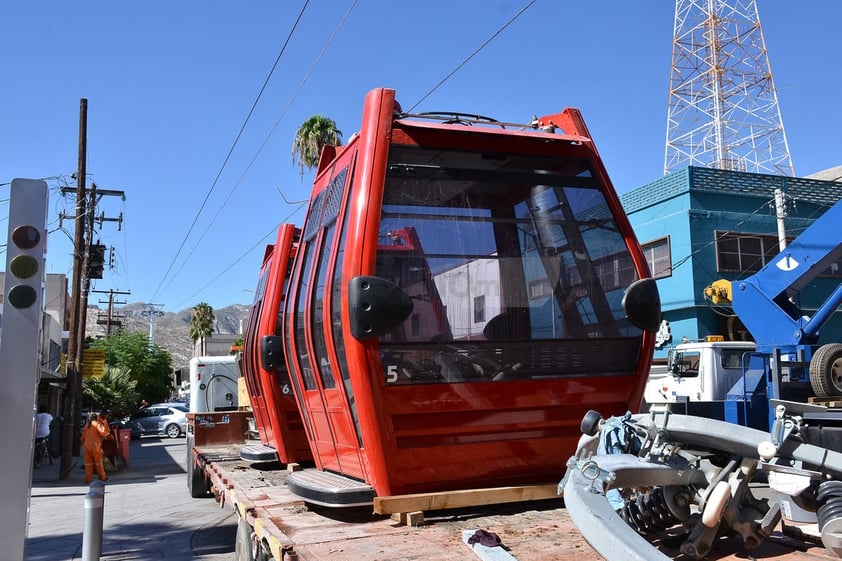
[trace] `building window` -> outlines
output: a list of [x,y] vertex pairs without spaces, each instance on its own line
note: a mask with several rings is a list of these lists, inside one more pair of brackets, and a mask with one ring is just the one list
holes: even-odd
[[757,272],[771,260],[779,251],[779,244],[776,236],[768,235],[725,232],[716,232],[717,269],[721,272]]
[[671,275],[671,258],[670,241],[669,237],[666,237],[642,244],[641,248],[647,261],[650,272],[653,278],[657,278],[666,277]]
[[552,295],[552,290],[548,278],[544,277],[529,283],[529,299],[535,299],[542,298]]
[[481,295],[474,298],[474,323],[481,323],[485,321],[485,295]]

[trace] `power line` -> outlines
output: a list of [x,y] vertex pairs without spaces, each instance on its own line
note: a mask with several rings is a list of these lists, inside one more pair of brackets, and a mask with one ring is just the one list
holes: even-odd
[[[264,148],[320,61],[323,56],[344,24],[358,0],[353,0],[351,5],[302,80],[279,117],[221,206],[199,239],[176,272],[172,276],[166,288],[168,288],[189,260],[205,236]],[[475,56],[532,6],[536,0],[529,0],[523,8],[511,18],[493,34],[479,47],[460,63],[407,111],[410,112],[439,88]],[[179,305],[186,303],[211,285],[277,230],[276,226],[209,282],[194,293]],[[198,214],[178,251],[152,298],[158,295],[177,258],[184,246],[189,235],[198,219]],[[305,205],[299,205],[284,221],[297,212]]]
[[277,233],[279,227],[304,206],[303,202],[284,218],[279,224],[275,226],[259,240],[245,251],[227,267],[223,270],[206,284],[199,289],[176,306],[180,307],[188,302],[219,279],[235,265],[241,261],[269,237],[274,233]]
[[168,288],[179,274],[197,249],[235,192],[239,187],[250,169],[276,130],[279,124],[301,91],[308,80],[354,8],[358,0],[353,0],[351,5],[312,64],[309,70],[289,100],[287,104],[241,175],[228,194],[226,198],[194,246],[182,262],[179,268],[173,274],[164,290]]
[[494,34],[457,66],[419,100],[406,111],[410,113],[428,97],[449,79],[477,54],[489,44],[503,31],[524,13],[528,9],[534,4],[536,0],[530,0],[525,6],[499,29]]
[[[671,267],[673,271],[688,261],[693,257],[716,243],[719,239],[727,233],[725,233],[721,236],[715,236],[713,240],[707,243],[703,246],[693,251],[685,257],[679,260],[676,264]],[[762,210],[769,209],[770,201],[767,201],[746,217],[734,224],[731,228],[733,229],[738,227],[757,214]]]
[[229,160],[267,85],[290,41],[309,3],[309,0],[305,0],[296,20],[289,33],[279,53],[246,117],[219,170],[179,247],[161,281],[150,299],[154,300],[160,291],[163,284],[172,269],[186,242],[193,230],[209,198],[220,178],[223,171]]

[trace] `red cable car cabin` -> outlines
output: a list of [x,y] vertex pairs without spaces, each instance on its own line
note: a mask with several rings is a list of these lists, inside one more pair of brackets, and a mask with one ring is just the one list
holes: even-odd
[[312,457],[299,412],[292,391],[284,359],[282,346],[272,347],[271,342],[279,326],[288,285],[289,273],[296,250],[299,233],[293,225],[285,224],[280,226],[275,246],[267,247],[246,329],[241,367],[261,444],[245,446],[241,451],[241,458],[252,461],[270,461],[279,460],[284,463],[310,461]]
[[588,409],[619,415],[638,408],[646,380],[661,309],[653,280],[634,282],[648,274],[645,260],[578,111],[572,109],[540,120],[541,127],[561,126],[567,133],[466,125],[464,115],[454,114],[445,119],[413,119],[400,115],[393,90],[377,89],[367,95],[361,130],[343,147],[326,149],[322,155],[294,267],[282,332],[290,375],[317,469],[291,473],[287,484],[298,496],[325,505],[362,504],[377,496],[557,481],[580,436],[579,424]]

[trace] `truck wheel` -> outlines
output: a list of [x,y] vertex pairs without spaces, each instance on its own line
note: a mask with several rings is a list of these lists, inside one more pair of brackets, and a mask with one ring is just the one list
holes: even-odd
[[252,530],[249,524],[242,518],[238,518],[238,524],[235,549],[235,561],[253,561],[252,541],[251,538]]
[[817,397],[825,397],[837,395],[842,395],[842,344],[826,344],[818,348],[811,359],[810,368],[810,382]]

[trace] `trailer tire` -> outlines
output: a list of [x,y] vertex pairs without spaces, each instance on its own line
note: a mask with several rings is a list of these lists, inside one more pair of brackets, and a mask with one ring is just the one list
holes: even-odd
[[842,344],[835,343],[821,346],[814,353],[810,363],[810,380],[813,390],[817,397],[827,397],[837,395],[842,395]]
[[251,538],[252,530],[249,524],[242,518],[238,516],[238,525],[236,537],[235,552],[235,561],[251,561],[254,559],[253,555],[252,540]]
[[192,444],[193,440],[190,436],[188,440],[186,464],[187,468],[187,477],[188,489],[192,498],[202,498],[207,496],[210,490],[210,486],[204,474],[204,470],[196,468],[195,462],[192,451]]
[[207,496],[210,490],[210,487],[206,478],[205,477],[203,470],[197,469],[192,461],[188,465],[188,485],[191,497],[194,498],[202,498]]

